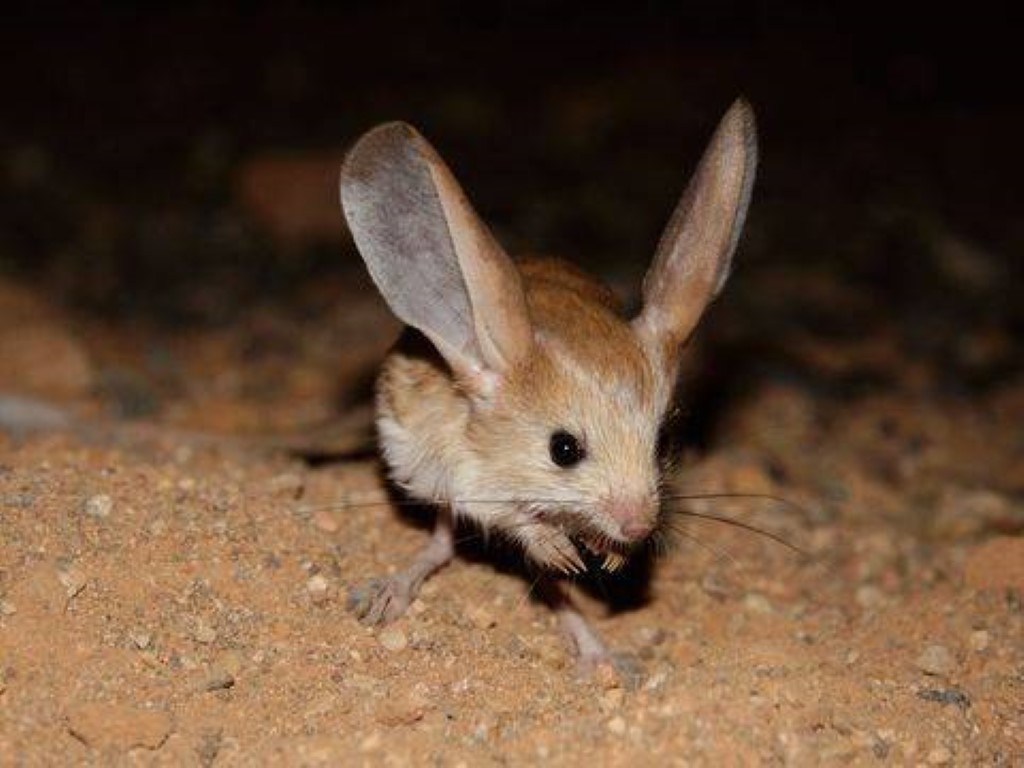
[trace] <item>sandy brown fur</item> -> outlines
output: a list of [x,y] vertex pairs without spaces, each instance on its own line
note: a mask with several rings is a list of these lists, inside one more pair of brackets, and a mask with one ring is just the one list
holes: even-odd
[[[370,274],[397,317],[413,329],[387,359],[378,384],[378,429],[385,460],[394,479],[417,498],[437,503],[439,510],[431,542],[405,570],[376,583],[357,602],[359,615],[372,622],[393,620],[406,609],[423,580],[454,556],[453,517],[467,517],[517,540],[527,558],[549,571],[569,573],[586,569],[582,549],[605,556],[601,566],[613,571],[657,529],[660,511],[657,436],[675,384],[679,348],[725,281],[749,194],[754,162],[753,120],[748,106],[739,100],[724,118],[672,218],[644,284],[644,305],[637,317],[627,320],[610,290],[575,267],[552,260],[512,261],[476,214],[444,161],[414,128],[397,122],[368,131],[347,156],[341,175],[342,206]],[[605,658],[604,647],[564,596],[551,602],[582,658]]]
[[[460,498],[563,498],[587,507],[599,517],[601,505],[622,485],[627,491],[654,496],[657,486],[656,433],[671,387],[655,369],[608,288],[564,262],[530,260],[520,266],[535,336],[536,352],[510,371],[493,397],[481,398],[468,390],[427,341],[418,332],[407,333],[384,365],[378,390],[378,423],[395,479],[416,494],[458,502]],[[550,432],[561,427],[584,436],[593,461],[569,476],[552,465],[546,451]],[[472,505],[460,511],[487,524],[490,513],[507,520],[508,511]],[[614,535],[614,526],[607,520],[608,533]]]

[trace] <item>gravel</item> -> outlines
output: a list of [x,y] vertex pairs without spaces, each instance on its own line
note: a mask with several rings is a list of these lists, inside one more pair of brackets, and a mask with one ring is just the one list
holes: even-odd
[[113,499],[108,495],[104,494],[100,494],[89,497],[84,504],[84,508],[86,515],[98,519],[104,519],[109,517],[112,512],[114,504]]
[[937,644],[927,645],[915,661],[915,666],[927,675],[938,676],[947,675],[955,669],[956,661],[952,653],[945,646]]
[[405,632],[399,628],[394,626],[389,626],[381,630],[378,636],[378,640],[382,647],[391,652],[395,653],[403,651],[408,647],[408,639]]

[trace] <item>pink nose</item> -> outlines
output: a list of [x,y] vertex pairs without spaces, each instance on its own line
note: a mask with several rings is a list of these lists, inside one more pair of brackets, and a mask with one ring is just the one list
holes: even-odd
[[620,523],[620,528],[623,536],[628,539],[635,540],[639,540],[648,536],[653,529],[653,524],[646,520],[632,520]]
[[617,499],[610,506],[610,513],[618,522],[622,536],[627,539],[635,541],[642,539],[649,535],[654,527],[654,521],[650,505],[644,501],[632,500],[628,501]]

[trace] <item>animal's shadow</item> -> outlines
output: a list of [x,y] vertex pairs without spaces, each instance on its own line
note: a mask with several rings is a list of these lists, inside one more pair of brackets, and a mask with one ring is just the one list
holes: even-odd
[[[571,577],[572,585],[606,605],[611,613],[616,614],[636,610],[649,603],[651,581],[656,560],[649,548],[642,548],[616,574],[602,571],[599,559],[581,549],[581,555],[587,568],[585,573]],[[535,587],[541,574],[526,561],[520,548],[499,532],[485,532],[471,521],[461,520],[456,523],[456,556],[469,562],[486,564],[499,573],[516,576],[528,584],[531,600],[543,601],[543,597]],[[432,528],[437,512],[433,505],[415,500],[386,478],[384,468],[378,464],[378,471],[398,518],[405,524],[423,530],[425,536],[423,545]]]

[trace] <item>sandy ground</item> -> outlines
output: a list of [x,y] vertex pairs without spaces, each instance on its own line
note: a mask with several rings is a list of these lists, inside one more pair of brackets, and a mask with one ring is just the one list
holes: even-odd
[[[725,404],[707,447],[686,452],[676,483],[687,492],[763,492],[784,497],[801,509],[762,502],[706,501],[691,509],[729,515],[773,531],[805,550],[806,556],[741,530],[684,518],[686,532],[673,550],[614,577],[588,579],[574,591],[610,645],[637,658],[643,674],[633,685],[608,674],[581,680],[547,609],[531,597],[528,579],[466,532],[464,555],[430,582],[408,616],[383,631],[364,628],[345,610],[348,587],[400,566],[426,540],[423,517],[390,507],[374,455],[312,463],[256,447],[195,441],[182,434],[82,431],[0,438],[0,764],[97,764],[239,765],[436,764],[693,764],[1020,764],[1024,757],[1024,477],[1024,383],[1017,378],[968,394],[922,386],[935,371],[891,357],[892,336],[793,345],[805,365],[827,379],[839,362],[896,369],[896,382],[839,398],[807,378],[757,376]],[[339,382],[365,378],[394,330],[371,295],[328,318],[297,320],[272,312],[233,328],[169,337],[71,316],[10,285],[1,303],[7,331],[5,389],[28,380],[39,394],[55,383],[73,389],[53,395],[99,423],[110,423],[110,402],[148,414],[142,421],[238,435],[315,422],[333,410]],[[111,376],[133,364],[145,377]],[[21,342],[30,327],[38,332],[29,352]]]
[[[9,394],[41,397],[83,420],[46,434],[0,433],[0,767],[65,764],[270,765],[1024,765],[1024,378],[1020,203],[1020,87],[1010,83],[1013,28],[995,12],[908,16],[767,6],[738,21],[730,4],[645,4],[634,24],[621,7],[572,9],[564,31],[547,5],[540,25],[518,4],[487,34],[481,15],[454,4],[310,8],[299,2],[246,17],[228,10],[45,8],[11,18],[0,144],[0,422]],[[620,574],[582,579],[573,590],[607,642],[639,663],[640,679],[580,678],[550,615],[509,553],[464,530],[461,557],[429,583],[409,615],[385,631],[363,628],[346,609],[349,588],[402,565],[426,541],[429,511],[393,506],[359,420],[375,367],[397,332],[344,235],[337,205],[338,153],[375,121],[406,118],[429,134],[508,248],[546,248],[610,275],[629,293],[711,127],[739,91],[757,105],[764,159],[734,276],[701,332],[702,350],[688,371],[684,450],[675,485],[688,493],[760,493],[788,501],[706,499],[685,508],[735,518],[781,536],[806,554],[740,529],[680,516],[677,546]],[[312,461],[269,447],[267,434],[313,449]]]

